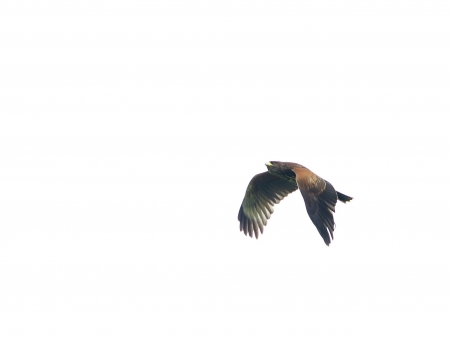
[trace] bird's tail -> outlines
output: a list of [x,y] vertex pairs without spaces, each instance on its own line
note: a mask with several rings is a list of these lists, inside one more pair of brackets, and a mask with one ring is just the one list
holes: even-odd
[[345,203],[353,199],[353,198],[336,191],[337,195],[337,197],[341,202]]

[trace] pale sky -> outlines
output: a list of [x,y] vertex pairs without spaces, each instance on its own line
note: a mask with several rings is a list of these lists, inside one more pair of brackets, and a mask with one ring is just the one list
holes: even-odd
[[[448,193],[450,86],[450,3],[446,1],[245,1],[3,1],[0,5],[0,295],[0,338],[449,338],[450,301]],[[337,190],[355,198],[351,203],[336,205],[334,241],[327,247],[307,215],[302,196],[297,190],[277,206],[259,241],[240,233],[237,215],[249,181],[255,174],[266,171],[265,162],[273,160],[299,162],[333,184]]]

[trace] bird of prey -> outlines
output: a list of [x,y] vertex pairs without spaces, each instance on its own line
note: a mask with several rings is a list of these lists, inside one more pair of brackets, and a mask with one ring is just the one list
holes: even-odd
[[289,194],[299,189],[304,199],[308,215],[322,237],[327,247],[333,238],[333,233],[335,226],[333,214],[337,200],[345,203],[353,199],[353,198],[336,191],[331,184],[300,164],[285,162],[272,161],[266,163],[268,171],[255,175],[250,182],[247,188],[238,216],[240,223],[240,230],[249,235],[258,238],[259,232],[263,233],[264,227],[271,215],[274,211],[273,206],[278,203]]

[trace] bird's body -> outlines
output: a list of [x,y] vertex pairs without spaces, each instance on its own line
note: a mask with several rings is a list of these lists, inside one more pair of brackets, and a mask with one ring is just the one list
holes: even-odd
[[242,204],[239,212],[238,219],[240,222],[240,229],[247,235],[258,237],[259,232],[263,233],[264,227],[273,212],[273,206],[278,203],[289,194],[299,189],[304,199],[307,211],[312,221],[318,230],[326,244],[329,245],[333,236],[333,232],[335,227],[333,214],[337,200],[345,202],[352,200],[352,198],[336,191],[330,183],[315,174],[307,168],[299,164],[286,162],[277,162],[273,161],[266,163],[269,172],[260,173],[253,177],[249,184]]

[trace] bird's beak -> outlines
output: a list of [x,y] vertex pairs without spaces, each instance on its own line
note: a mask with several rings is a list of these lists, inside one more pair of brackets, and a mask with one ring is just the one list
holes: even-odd
[[265,164],[267,166],[273,166],[271,162],[270,161]]

